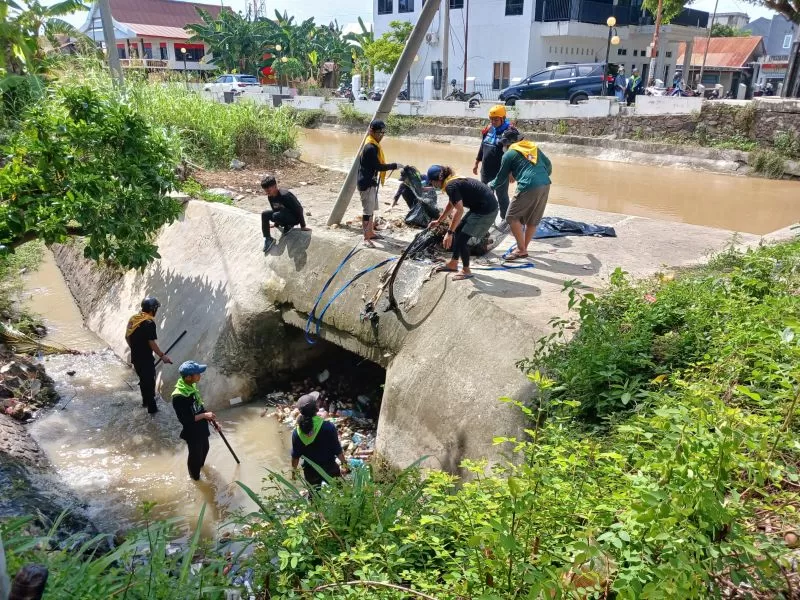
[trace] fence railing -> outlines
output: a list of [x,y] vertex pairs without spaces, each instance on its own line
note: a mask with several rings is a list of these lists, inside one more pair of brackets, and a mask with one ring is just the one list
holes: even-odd
[[[537,21],[549,22],[558,21],[575,21],[587,23],[604,25],[608,17],[613,16],[617,19],[617,26],[638,25],[651,25],[655,22],[652,14],[642,10],[640,5],[631,5],[630,0],[621,0],[616,4],[599,0],[536,0],[535,17]],[[672,24],[707,28],[709,16],[707,12],[691,9],[685,9],[672,20]]]
[[121,68],[157,69],[164,69],[168,68],[168,61],[159,59],[139,59],[136,58],[132,59],[120,59]]

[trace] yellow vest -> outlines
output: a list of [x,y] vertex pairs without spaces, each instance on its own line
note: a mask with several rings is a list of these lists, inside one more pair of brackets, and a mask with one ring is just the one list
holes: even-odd
[[523,140],[513,144],[509,148],[509,150],[513,150],[518,152],[535,166],[537,164],[538,156],[538,148],[534,143],[526,140]]

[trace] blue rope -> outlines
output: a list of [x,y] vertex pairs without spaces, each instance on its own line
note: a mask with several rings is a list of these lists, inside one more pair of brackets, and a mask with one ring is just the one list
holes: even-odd
[[[363,276],[393,261],[397,260],[397,257],[392,257],[384,260],[359,272],[341,287],[337,290],[324,307],[322,311],[315,321],[316,328],[315,333],[316,337],[320,335],[321,325],[323,318],[327,311],[336,299],[351,285]],[[316,340],[310,338],[307,331],[306,339],[309,344],[315,344]]]
[[314,340],[310,336],[311,325],[317,318],[315,314],[324,294],[336,276],[344,266],[360,249],[361,242],[358,242],[344,258],[334,272],[326,282],[317,297],[314,305],[309,315],[306,323],[305,332],[306,341],[310,344],[315,344]]

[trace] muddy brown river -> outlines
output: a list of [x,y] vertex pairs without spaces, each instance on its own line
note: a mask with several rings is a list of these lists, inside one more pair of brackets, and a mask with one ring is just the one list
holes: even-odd
[[48,339],[85,352],[82,356],[62,356],[45,357],[45,365],[63,399],[60,405],[73,398],[63,411],[58,406],[31,424],[30,432],[43,448],[63,480],[87,503],[88,514],[101,530],[112,532],[136,523],[141,517],[140,505],[144,502],[155,502],[154,516],[163,518],[182,517],[185,529],[192,528],[204,502],[207,507],[202,531],[209,537],[232,511],[245,507],[253,509],[252,503],[234,482],[240,480],[253,489],[260,490],[267,468],[281,470],[288,466],[289,432],[273,418],[261,416],[263,405],[240,406],[216,413],[225,434],[242,461],[238,467],[216,432],[210,439],[211,450],[200,482],[193,482],[188,476],[186,467],[187,447],[178,436],[180,427],[170,403],[161,403],[159,413],[153,418],[140,406],[141,400],[134,371],[110,351],[100,339],[83,327],[81,316],[49,250],[40,269],[26,276],[27,306],[44,317],[49,330]]
[[[767,234],[796,222],[800,217],[800,182],[779,181],[664,167],[656,167],[552,154],[553,182],[549,203],[700,225],[754,234]],[[459,174],[470,175],[478,145],[478,139],[472,146],[387,137],[382,144],[388,161],[413,165],[422,170],[433,164],[446,164],[454,167]],[[358,135],[323,129],[302,130],[302,160],[338,169],[348,169],[361,141]]]

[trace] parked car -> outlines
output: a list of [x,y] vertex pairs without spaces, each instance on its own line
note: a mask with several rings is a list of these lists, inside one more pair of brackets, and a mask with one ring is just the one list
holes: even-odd
[[232,92],[238,95],[246,92],[250,93],[262,91],[259,80],[255,76],[240,74],[222,74],[214,81],[204,85],[204,91],[217,93]]
[[[502,90],[498,99],[512,106],[518,100],[568,100],[573,104],[587,100],[591,96],[600,96],[602,91],[604,68],[604,63],[586,63],[582,64],[568,64],[552,66],[531,75],[519,83]],[[609,64],[607,94],[613,94],[613,82],[617,72],[618,66],[614,64]]]

